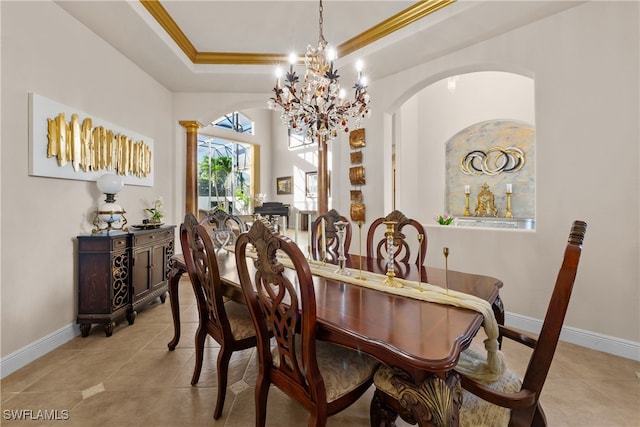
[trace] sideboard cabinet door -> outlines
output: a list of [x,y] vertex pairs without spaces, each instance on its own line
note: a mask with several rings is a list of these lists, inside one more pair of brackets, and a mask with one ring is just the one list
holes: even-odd
[[129,313],[131,301],[130,294],[130,234],[114,231],[109,234],[89,235],[78,236],[78,311],[77,322],[80,326],[82,336],[87,337],[92,324],[103,324],[106,336],[111,336],[114,322],[124,317]]
[[134,311],[133,315],[135,318],[135,311],[141,306],[147,304],[158,297],[165,303],[168,286],[167,280],[169,269],[169,261],[174,252],[174,226],[151,230],[136,231],[132,233],[132,246],[133,280],[132,307]]

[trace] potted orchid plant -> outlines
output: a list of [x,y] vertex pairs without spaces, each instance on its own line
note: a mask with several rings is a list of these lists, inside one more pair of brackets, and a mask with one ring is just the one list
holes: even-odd
[[145,211],[151,215],[147,220],[151,223],[160,223],[163,216],[163,210],[162,212],[163,203],[163,199],[160,195],[153,203],[153,207],[149,208],[145,208]]

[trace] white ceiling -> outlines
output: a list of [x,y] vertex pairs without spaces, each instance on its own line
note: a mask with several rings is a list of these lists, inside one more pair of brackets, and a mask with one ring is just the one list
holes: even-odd
[[[166,87],[173,92],[269,92],[275,80],[274,73],[276,65],[227,65],[193,64],[139,1],[56,1],[60,6]],[[358,58],[364,61],[366,74],[370,80],[378,79],[450,52],[478,42],[577,5],[580,1],[473,1],[460,0],[339,60],[336,64],[343,79],[353,79],[353,65]],[[231,52],[287,54],[293,51],[303,54],[308,44],[316,45],[318,40],[318,1],[304,0],[273,1],[261,0],[207,1],[161,0],[162,5],[199,52]],[[387,18],[412,5],[412,1],[386,0],[323,0],[324,37],[335,47]]]

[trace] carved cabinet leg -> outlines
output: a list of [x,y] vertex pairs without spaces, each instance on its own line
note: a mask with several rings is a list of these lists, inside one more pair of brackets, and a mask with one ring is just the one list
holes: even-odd
[[106,337],[108,337],[112,336],[113,330],[115,325],[114,322],[109,322],[104,324],[104,329]]
[[88,336],[91,329],[91,324],[81,324],[80,327],[80,329],[82,337],[86,337]]
[[127,320],[129,325],[133,325],[135,321],[136,315],[137,317],[137,313],[136,311],[132,309],[133,310],[128,311],[126,315]]

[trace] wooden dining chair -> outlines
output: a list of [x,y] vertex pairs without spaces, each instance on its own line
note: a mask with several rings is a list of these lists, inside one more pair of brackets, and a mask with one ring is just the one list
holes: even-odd
[[195,338],[196,362],[191,384],[195,385],[199,381],[203,360],[204,346],[207,335],[211,336],[220,346],[217,362],[218,395],[213,419],[218,419],[222,413],[226,392],[228,367],[230,358],[234,351],[246,349],[256,346],[256,333],[247,307],[234,301],[224,302],[222,294],[222,284],[219,273],[215,249],[209,233],[203,225],[199,223],[193,214],[189,213],[185,217],[184,221],[180,228],[180,239],[185,263],[196,297],[199,319]]
[[[415,257],[415,265],[424,264],[427,248],[427,236],[423,226],[417,220],[408,218],[401,211],[395,210],[386,216],[374,220],[367,233],[366,249],[368,258],[386,259],[387,255],[387,248],[386,227],[385,222],[391,221],[395,222],[393,240],[396,250],[394,256],[396,261],[405,263],[410,262],[411,254],[411,247],[415,247],[419,249]],[[405,227],[415,229],[414,242],[410,241],[408,236],[404,233]]]
[[[256,222],[247,233],[241,234],[236,245],[236,259],[242,288],[258,337],[257,347],[259,367],[255,393],[256,427],[265,426],[267,401],[270,383],[301,404],[310,413],[309,426],[325,426],[328,417],[346,408],[357,400],[372,384],[372,376],[379,363],[375,360],[357,351],[316,339],[316,304],[313,280],[309,265],[299,247],[287,237],[272,233],[260,222]],[[277,257],[288,257],[293,265],[293,271],[287,271]],[[255,257],[250,271],[247,260],[248,256]],[[270,340],[268,331],[269,327],[273,332],[274,339]]]
[[210,236],[215,249],[218,251],[222,249],[234,246],[237,236],[242,232],[246,231],[246,227],[244,223],[238,216],[229,214],[220,207],[205,213],[200,220],[200,224],[205,226]]
[[346,255],[349,251],[352,235],[352,230],[351,223],[346,217],[339,214],[335,209],[332,209],[324,215],[319,215],[314,221],[311,228],[311,251],[313,260],[322,260],[323,237],[322,234],[322,221],[325,221],[326,244],[327,258],[328,261],[337,261],[339,252],[339,240],[335,223],[341,221],[346,222],[345,231],[344,252]]
[[[573,221],[561,267],[558,273],[541,331],[537,339],[519,331],[500,325],[499,329],[503,337],[510,339],[533,349],[523,380],[508,369],[496,382],[483,384],[459,373],[463,390],[462,403],[459,412],[459,426],[464,427],[491,426],[547,426],[547,420],[539,401],[541,391],[545,382],[558,342],[575,280],[587,224],[582,221]],[[374,397],[371,414],[371,426],[378,426],[392,421],[398,413],[406,420],[415,424],[416,420],[415,411],[409,411],[400,403],[411,390],[393,380],[387,381],[390,368],[384,367],[377,371],[374,381],[377,388]],[[467,355],[479,361],[485,356],[467,348]]]

